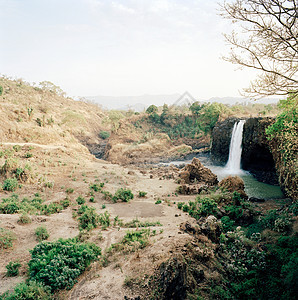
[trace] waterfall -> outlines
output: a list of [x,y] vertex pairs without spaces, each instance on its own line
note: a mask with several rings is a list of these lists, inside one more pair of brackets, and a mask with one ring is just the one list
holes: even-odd
[[242,143],[243,128],[245,121],[246,120],[240,120],[237,124],[237,121],[234,125],[231,138],[229,150],[229,156],[227,164],[225,168],[229,173],[234,174],[241,173],[241,163]]

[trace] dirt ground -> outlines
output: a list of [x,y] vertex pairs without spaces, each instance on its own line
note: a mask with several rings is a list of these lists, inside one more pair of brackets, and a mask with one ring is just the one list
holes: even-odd
[[[189,219],[188,215],[177,209],[177,202],[192,198],[192,196],[179,196],[175,194],[177,186],[173,179],[160,180],[158,176],[151,175],[150,171],[124,167],[101,160],[96,159],[85,151],[74,153],[69,149],[39,145],[33,145],[34,149],[30,150],[34,156],[26,160],[31,162],[34,175],[30,183],[24,183],[22,187],[16,191],[20,198],[31,197],[38,192],[45,201],[44,203],[59,201],[67,197],[72,201],[70,207],[50,216],[38,215],[32,215],[30,224],[18,224],[19,214],[0,214],[0,226],[10,230],[17,236],[12,249],[4,249],[0,255],[0,293],[13,289],[16,284],[26,279],[26,264],[30,259],[30,251],[37,243],[34,229],[42,225],[46,226],[49,233],[48,241],[53,241],[59,238],[70,238],[79,235],[78,222],[73,216],[78,206],[75,200],[80,194],[86,198],[87,204],[95,208],[98,213],[109,212],[112,220],[117,216],[125,223],[137,219],[141,221],[160,222],[162,226],[151,227],[151,232],[154,231],[154,235],[150,237],[150,245],[138,252],[125,255],[119,254],[111,257],[111,262],[104,268],[99,262],[95,262],[79,279],[77,284],[69,291],[60,293],[57,297],[61,299],[122,299],[126,296],[135,296],[125,284],[129,278],[139,278],[153,271],[155,267],[185,245],[191,237],[180,231],[179,225]],[[101,247],[103,255],[112,244],[120,241],[128,229],[117,226],[112,226],[104,230],[97,228],[92,230],[88,239]],[[123,202],[113,203],[109,200],[105,200],[102,193],[94,193],[95,203],[88,202],[89,185],[98,182],[104,182],[104,190],[114,193],[118,188],[130,188],[135,195],[134,199],[127,203]],[[6,265],[11,261],[21,261],[20,277],[5,277]],[[0,191],[0,199],[10,197],[12,192]],[[22,150],[16,155],[23,156],[22,151],[26,153],[28,145],[22,144]],[[142,198],[137,197],[139,191],[147,192],[146,197]],[[65,191],[71,187],[75,192],[69,194]],[[45,182],[52,182],[52,187],[46,187]],[[162,200],[162,204],[154,204],[158,199]],[[12,145],[2,145],[3,149]]]

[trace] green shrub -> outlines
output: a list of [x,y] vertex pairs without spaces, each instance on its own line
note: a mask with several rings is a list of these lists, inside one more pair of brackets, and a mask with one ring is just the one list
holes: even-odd
[[105,191],[100,192],[104,195],[104,199],[107,200],[112,200],[113,198],[113,196],[110,192],[106,191]]
[[189,206],[186,204],[185,203],[182,207],[183,212],[188,212],[189,210]]
[[161,201],[163,200],[159,199],[157,200],[156,200],[155,204],[161,204],[163,202]]
[[264,228],[266,228],[273,229],[274,227],[275,222],[278,218],[279,215],[276,210],[270,210],[265,216],[261,218],[260,222]]
[[9,178],[5,180],[3,184],[3,190],[10,191],[14,191],[16,190],[18,186],[18,182],[16,178]]
[[46,227],[42,226],[36,228],[35,233],[37,241],[40,241],[38,242],[48,239],[49,235],[48,231],[47,231]]
[[90,202],[94,203],[95,201],[95,199],[92,195],[89,199]]
[[48,300],[53,299],[50,293],[50,289],[46,287],[42,284],[34,281],[30,281],[27,283],[21,283],[19,284],[15,287],[13,292],[9,293],[7,292],[1,296],[0,294],[0,299],[7,300],[24,300],[28,299],[33,300]]
[[27,224],[31,223],[31,219],[29,215],[25,213],[23,213],[19,218],[18,223],[21,224]]
[[113,197],[114,202],[115,202],[120,199],[121,200],[124,202],[130,202],[128,201],[134,198],[134,196],[131,190],[129,189],[125,189],[121,188],[119,189],[118,189]]
[[0,96],[2,96],[3,92],[3,88],[4,87],[0,86]]
[[18,261],[14,262],[9,262],[6,266],[7,271],[6,274],[7,277],[11,277],[18,276],[19,274],[19,269],[21,265]]
[[139,191],[138,196],[138,197],[142,198],[140,197],[145,197],[147,194],[147,192],[141,191]]
[[224,207],[230,218],[236,221],[240,219],[241,218],[243,214],[243,210],[241,206],[229,205],[231,206],[226,206]]
[[201,216],[216,215],[217,211],[217,204],[214,200],[210,199],[207,197],[206,197],[202,199],[198,199],[198,201],[201,205],[199,208],[199,214],[203,215]]
[[100,138],[105,139],[109,138],[110,137],[110,133],[106,131],[101,131],[99,134]]
[[53,213],[58,213],[62,211],[63,207],[61,204],[54,202],[48,205],[46,204],[41,207],[41,214],[48,215],[55,214]]
[[79,196],[76,200],[76,202],[80,205],[84,204],[86,201],[84,198],[85,197]]
[[96,213],[95,208],[89,207],[88,206],[78,219],[79,221],[79,228],[80,230],[85,229],[89,231],[90,230],[97,227],[99,220],[99,215]]
[[235,228],[234,223],[235,225],[235,221],[231,220],[229,216],[223,216],[221,219],[221,227],[223,231],[224,232],[233,231]]
[[4,228],[1,228],[0,226],[0,250],[4,249],[11,248],[13,244],[12,244],[13,242],[16,238],[14,233]]
[[110,219],[110,215],[107,211],[103,212],[105,213],[99,214],[98,218],[98,222],[102,225],[103,229],[105,229],[110,226],[111,222]]
[[70,194],[74,192],[74,189],[72,188],[67,188],[66,191],[67,194]]
[[69,208],[70,202],[71,201],[67,198],[64,199],[60,201],[60,206],[61,204],[63,208],[66,209],[68,206]]
[[92,261],[96,260],[101,253],[100,248],[91,243],[81,243],[74,239],[59,239],[58,241],[52,242],[43,242],[38,244],[34,249],[30,251],[32,259],[28,262],[29,270],[29,275],[30,279],[42,283],[50,288],[52,292],[63,288],[71,289],[76,282],[76,278],[89,266]]
[[96,192],[98,192],[102,190],[102,187],[105,185],[102,183],[98,184],[94,183],[95,184],[92,184],[88,187],[91,189],[95,191]]
[[178,202],[177,205],[178,209],[182,209],[182,208],[184,204],[184,202]]
[[25,155],[26,158],[30,158],[33,157],[33,154],[29,152],[28,151]]
[[10,197],[12,198],[3,199],[1,204],[0,205],[0,213],[7,214],[13,214],[18,213],[22,206],[21,205],[17,199]]

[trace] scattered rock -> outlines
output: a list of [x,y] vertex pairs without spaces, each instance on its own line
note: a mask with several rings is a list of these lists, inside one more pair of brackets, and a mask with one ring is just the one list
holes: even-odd
[[214,242],[218,242],[220,234],[221,234],[220,226],[220,222],[215,216],[211,215],[205,219],[201,219],[200,223],[200,227],[203,234],[205,234],[208,238]]

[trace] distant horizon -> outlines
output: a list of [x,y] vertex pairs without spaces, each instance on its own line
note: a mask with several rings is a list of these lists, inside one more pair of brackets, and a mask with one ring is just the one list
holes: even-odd
[[205,1],[201,0],[150,0],[146,1],[128,0],[105,1],[101,0],[64,0],[40,1],[32,0],[22,1],[16,0],[0,1],[0,26],[1,30],[0,67],[1,73],[31,82],[50,81],[59,86],[71,97],[81,97],[85,95],[114,95],[118,96],[172,94],[173,89],[183,92],[187,90],[194,95],[199,95],[203,99],[208,99],[215,95],[239,97],[239,91],[248,86],[258,73],[254,70],[242,70],[220,58],[230,51],[222,34],[231,31],[236,26],[218,15],[219,6],[216,0]]

